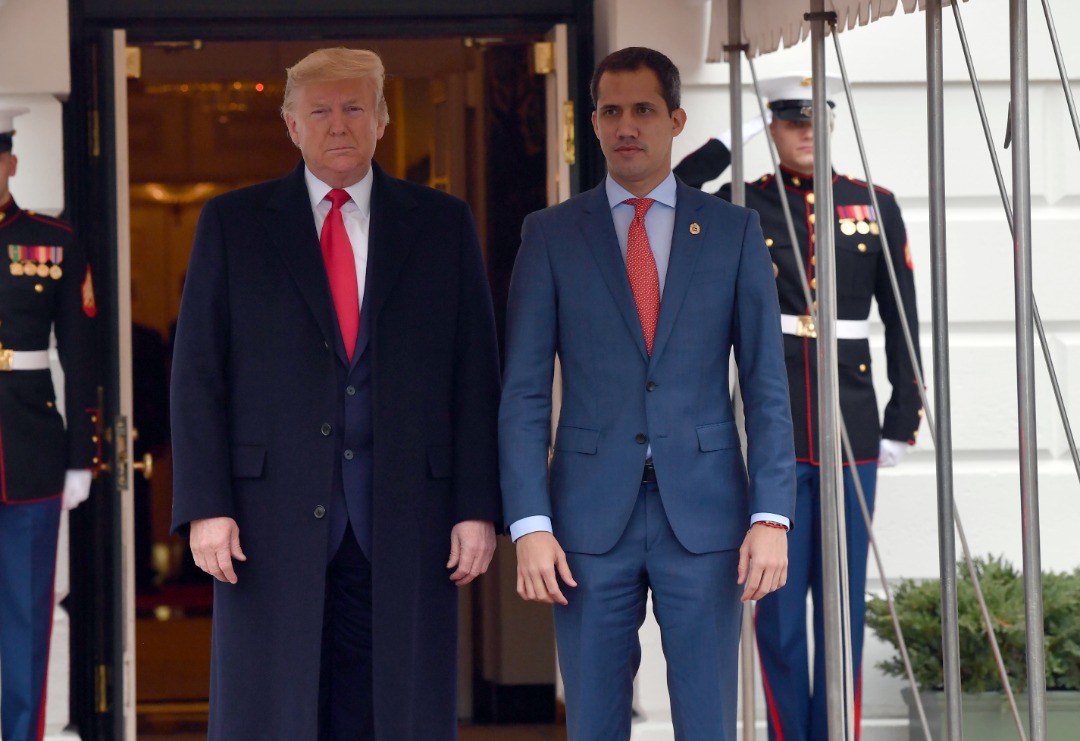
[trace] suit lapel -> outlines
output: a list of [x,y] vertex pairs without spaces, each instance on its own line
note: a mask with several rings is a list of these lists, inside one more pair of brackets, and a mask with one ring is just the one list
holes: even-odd
[[276,247],[310,309],[326,341],[333,343],[340,357],[345,358],[344,350],[333,309],[325,268],[314,224],[310,201],[304,177],[304,166],[302,162],[291,174],[282,179],[267,204],[267,229],[271,240]]
[[634,298],[629,283],[626,266],[621,253],[618,238],[615,232],[605,187],[602,183],[592,191],[584,203],[581,226],[587,244],[600,269],[600,273],[616,304],[620,314],[646,361],[648,356]]
[[[676,196],[676,210],[669,262],[653,346],[652,361],[656,362],[662,354],[673,329],[676,318],[684,300],[701,251],[708,234],[707,212],[702,208],[705,202],[704,198],[713,198],[678,182]],[[695,223],[698,228],[692,232],[691,228]]]
[[354,359],[359,357],[366,349],[381,311],[414,245],[420,226],[420,219],[414,214],[417,204],[407,191],[385,173],[373,162],[374,181],[372,191],[368,241],[368,261],[360,333],[354,355]]

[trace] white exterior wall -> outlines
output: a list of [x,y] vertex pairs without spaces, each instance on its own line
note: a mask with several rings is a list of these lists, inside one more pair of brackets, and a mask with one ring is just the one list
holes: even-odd
[[[954,481],[957,504],[973,554],[1003,554],[1018,566],[1022,563],[1019,484],[1012,244],[985,143],[950,8],[944,18],[945,65],[947,228]],[[894,191],[903,209],[916,269],[922,357],[932,405],[933,383],[926,118],[925,14],[897,15],[839,35],[875,182]],[[1080,231],[1080,179],[1073,177],[1080,161],[1039,3],[1029,3],[1034,288],[1074,429],[1080,431],[1080,305],[1075,290],[1080,261],[1075,235]],[[681,69],[688,124],[674,146],[675,162],[728,127],[728,65],[704,63],[710,5],[706,0],[596,0],[597,58],[624,46],[643,45],[665,51]],[[934,455],[931,434],[924,423],[918,443],[899,468],[880,473],[875,528],[888,578],[930,578],[939,575]],[[1074,532],[1080,517],[1080,490],[1036,338],[1037,405],[1042,555],[1044,569],[1071,570],[1080,563]],[[1007,186],[1011,190],[1011,150],[1002,149],[1009,96],[1008,4],[973,0],[961,6]],[[882,676],[874,665],[891,654],[891,648],[868,634],[864,670],[864,740],[906,740],[907,709],[899,695],[902,682]],[[646,718],[635,726],[635,740],[673,738],[658,627],[650,617],[642,631],[644,657],[639,675],[637,705]],[[863,178],[848,107],[838,100],[833,158],[837,171]],[[759,78],[811,69],[809,40],[755,61]],[[872,315],[875,379],[882,404],[889,399],[881,328],[875,311]],[[748,144],[745,175],[750,180],[771,169],[766,143],[759,137]],[[1059,0],[1052,4],[1059,33],[1066,39],[1080,26],[1080,6]],[[757,116],[748,64],[743,63],[745,117]],[[1066,65],[1075,80],[1080,73],[1080,47],[1065,47]],[[764,705],[757,687],[758,737],[764,739]],[[831,37],[826,52],[830,73],[839,75]],[[870,564],[870,589],[881,586],[876,568]]]
[[[16,134],[14,148],[19,164],[17,174],[9,183],[11,191],[21,207],[57,216],[64,208],[64,161],[61,102],[70,94],[70,75],[68,29],[68,3],[63,0],[0,0],[0,107],[26,106],[32,110],[15,120]],[[70,619],[66,611],[57,605],[55,609],[48,675],[49,681],[45,741],[78,738],[63,731],[69,720]],[[67,596],[69,583],[67,514],[62,518],[55,590],[56,602]],[[52,358],[57,387],[64,388],[54,349]]]

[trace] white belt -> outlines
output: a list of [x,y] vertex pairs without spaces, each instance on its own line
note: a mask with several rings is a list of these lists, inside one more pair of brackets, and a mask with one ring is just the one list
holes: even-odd
[[16,351],[0,347],[0,371],[13,371],[46,370],[50,368],[48,351],[44,350],[34,351]]
[[[783,333],[800,337],[817,338],[817,329],[811,317],[806,315],[800,316],[781,314],[781,327]],[[869,339],[869,320],[836,320],[836,339],[857,340]]]

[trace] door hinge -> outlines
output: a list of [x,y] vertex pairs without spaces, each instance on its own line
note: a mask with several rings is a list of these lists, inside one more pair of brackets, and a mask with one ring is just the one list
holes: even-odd
[[128,46],[125,50],[125,69],[127,79],[137,79],[141,78],[142,67],[141,62],[141,48],[136,46]]
[[564,158],[567,165],[572,166],[576,163],[576,146],[574,101],[568,100],[563,103],[564,151]]
[[555,71],[555,66],[554,55],[555,57],[554,43],[545,41],[543,42],[535,42],[533,45],[533,73],[539,75],[548,75]]
[[109,699],[108,695],[109,673],[109,666],[105,664],[100,664],[96,666],[95,681],[95,703],[97,713],[102,714],[109,712]]

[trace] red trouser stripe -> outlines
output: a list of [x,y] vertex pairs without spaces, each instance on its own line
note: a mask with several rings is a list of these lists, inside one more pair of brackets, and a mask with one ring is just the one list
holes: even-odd
[[43,741],[46,722],[46,712],[48,681],[48,668],[49,658],[51,654],[51,635],[55,612],[55,588],[56,570],[54,565],[54,569],[51,593],[53,597],[50,608],[49,625],[46,653],[45,670],[41,696],[41,700],[38,715],[38,732],[37,737],[38,741]]
[[[760,645],[755,642],[758,652],[758,661],[762,675],[763,685],[767,708],[776,737],[776,741],[783,741],[784,737],[783,727],[780,720],[775,700],[773,696],[766,672],[764,663],[761,658],[760,649]],[[754,617],[754,628],[755,636],[757,631],[756,624],[757,611],[755,608]]]

